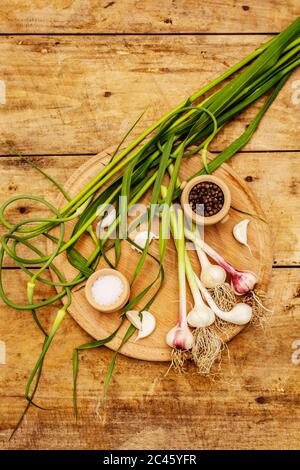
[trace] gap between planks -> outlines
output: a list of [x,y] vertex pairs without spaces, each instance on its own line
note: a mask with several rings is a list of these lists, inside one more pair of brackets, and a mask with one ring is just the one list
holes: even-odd
[[[26,158],[29,157],[70,157],[89,156],[93,157],[97,155],[97,153],[83,152],[77,153],[62,153],[36,154],[32,154],[22,153],[21,156]],[[242,150],[237,153],[241,154],[250,154],[281,153],[300,153],[300,149],[275,149],[270,150]],[[0,154],[0,158],[4,158],[19,157],[19,155],[13,153],[9,154]],[[216,155],[225,149],[220,149],[218,150],[213,150],[209,153]]]
[[183,36],[267,36],[271,36],[276,35],[280,33],[279,31],[275,32],[219,32],[215,33],[209,32],[164,32],[156,33],[158,32],[150,33],[152,32],[140,33],[132,33],[128,32],[118,33],[65,33],[61,32],[40,33],[16,33],[12,32],[6,33],[0,33],[0,37],[13,36],[44,36],[51,36],[80,37],[85,36],[93,37],[121,36]]
[[[272,264],[272,269],[300,269],[300,264],[288,265]],[[1,270],[6,271],[11,271],[15,270],[16,271],[20,271],[21,269],[20,267],[16,266],[2,266]],[[31,270],[36,270],[40,269],[41,266],[25,266],[26,269]],[[49,268],[48,267],[45,271],[45,272],[49,272]]]

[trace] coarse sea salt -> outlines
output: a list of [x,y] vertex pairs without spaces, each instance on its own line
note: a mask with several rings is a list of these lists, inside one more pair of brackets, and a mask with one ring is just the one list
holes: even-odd
[[100,305],[105,305],[107,306],[116,303],[124,291],[124,285],[121,279],[114,275],[105,275],[98,278],[93,284],[91,290],[92,295],[95,301]]

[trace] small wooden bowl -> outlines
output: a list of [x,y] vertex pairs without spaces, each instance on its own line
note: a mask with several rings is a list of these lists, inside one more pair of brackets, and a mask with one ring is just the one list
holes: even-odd
[[[105,268],[97,271],[92,274],[89,278],[86,284],[85,289],[85,294],[87,299],[91,306],[100,311],[107,313],[111,313],[121,309],[127,302],[129,298],[130,294],[130,286],[128,281],[126,277],[120,272],[116,270],[109,268]],[[92,287],[95,281],[101,277],[107,275],[113,275],[118,277],[122,281],[124,288],[123,292],[117,301],[113,304],[105,305],[101,305],[97,303],[92,294]]]
[[[206,226],[215,224],[221,221],[225,221],[227,218],[231,203],[231,194],[229,189],[227,185],[224,181],[217,177],[212,175],[202,175],[192,179],[187,183],[183,189],[181,197],[181,204],[183,208],[186,215],[197,224],[206,225]],[[214,215],[210,216],[202,216],[193,211],[193,210],[189,203],[189,195],[193,187],[200,182],[211,182],[216,184],[222,191],[224,195],[224,203],[222,209]]]

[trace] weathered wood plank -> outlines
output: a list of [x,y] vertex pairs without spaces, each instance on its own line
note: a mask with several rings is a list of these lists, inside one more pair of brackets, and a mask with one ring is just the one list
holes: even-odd
[[[105,146],[117,144],[139,115],[147,108],[147,112],[132,135],[139,133],[167,111],[250,52],[268,37],[264,36],[193,36],[93,37],[3,36],[0,42],[0,77],[6,83],[6,104],[0,106],[1,139],[9,141],[26,153],[38,154],[75,153],[96,153]],[[300,120],[298,84],[300,69],[292,77],[264,119],[259,129],[247,147],[248,150],[284,150],[300,148],[299,133]],[[254,106],[235,123],[226,127],[213,144],[212,149],[221,149],[242,132],[258,107]],[[0,153],[8,153],[2,145]]]
[[[230,163],[233,167],[247,182],[264,208],[267,219],[271,227],[273,241],[274,263],[278,265],[300,265],[300,215],[299,202],[300,192],[299,153],[285,152],[264,152],[260,153],[242,153],[234,157]],[[10,196],[32,192],[54,203],[58,193],[55,187],[27,164],[20,162],[19,157],[1,157],[0,162],[0,200],[1,204]],[[88,160],[89,156],[76,156],[48,157],[32,157],[35,162],[59,182],[63,184],[72,171]],[[7,213],[9,220],[20,221],[24,216],[45,217],[45,211],[43,207],[30,201],[24,202],[20,201],[12,206]],[[40,240],[40,248],[45,249],[44,240]],[[29,189],[27,181],[31,182]]]
[[299,206],[300,184],[300,176],[299,153],[266,153],[262,153],[242,153],[237,155],[232,159],[231,163],[234,169],[248,182],[249,186],[257,197],[265,212],[266,219],[270,225],[273,242],[274,264],[281,265],[300,265],[300,227]]
[[[40,389],[37,396],[38,403],[53,409],[49,412],[32,409],[19,432],[9,444],[7,439],[24,405],[22,395],[26,381],[41,347],[42,338],[26,312],[17,313],[0,304],[0,339],[5,341],[7,346],[7,365],[0,365],[0,439],[2,448],[99,449],[164,449],[208,449],[217,448],[286,449],[299,448],[300,429],[299,394],[299,365],[292,364],[293,342],[300,338],[298,326],[300,315],[299,291],[300,285],[300,269],[274,269],[270,295],[275,299],[275,313],[265,331],[251,326],[229,344],[230,357],[223,353],[222,375],[213,382],[192,374],[177,377],[172,371],[165,377],[166,364],[141,362],[123,357],[119,357],[108,400],[104,403],[101,397],[103,378],[112,354],[107,348],[81,353],[79,385],[79,419],[78,428],[72,422],[72,376],[71,359],[73,347],[87,340],[86,334],[69,318],[65,320],[48,354]],[[22,302],[26,294],[18,289],[23,275],[10,269],[4,276],[10,293]],[[51,307],[41,316],[48,328],[56,309]]]
[[0,28],[2,32],[15,33],[30,33],[34,32],[43,33],[56,32],[65,33],[169,33],[180,32],[184,33],[249,32],[274,32],[282,30],[299,14],[299,5],[297,0],[288,0],[283,4],[278,0],[266,0],[262,2],[258,0],[216,0],[209,0],[205,2],[197,0],[147,0],[142,2],[138,0],[115,1],[103,0],[53,0],[49,1],[41,0],[34,0],[30,2],[23,0],[3,0],[1,4]]

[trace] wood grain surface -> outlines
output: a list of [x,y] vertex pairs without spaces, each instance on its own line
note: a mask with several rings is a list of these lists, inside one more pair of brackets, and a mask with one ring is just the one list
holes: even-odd
[[[7,440],[24,406],[24,386],[42,346],[43,338],[26,313],[9,311],[1,304],[0,329],[2,338],[7,344],[7,366],[1,366],[0,435],[2,448],[81,449],[250,449],[291,449],[299,447],[299,366],[292,363],[292,343],[299,338],[300,304],[300,273],[298,269],[281,268],[274,269],[270,292],[274,302],[275,311],[266,330],[250,328],[239,334],[229,345],[229,357],[224,353],[221,368],[221,376],[211,381],[191,373],[180,377],[172,372],[165,376],[168,366],[163,363],[151,363],[119,356],[108,398],[104,401],[102,397],[104,375],[112,356],[111,350],[105,349],[83,352],[80,357],[79,390],[79,413],[78,426],[73,425],[72,408],[72,352],[74,347],[90,339],[70,317],[66,318],[47,356],[43,377],[37,398],[39,404],[52,409],[48,411],[31,409],[20,431],[11,442]],[[25,282],[25,277],[20,273],[9,270],[4,273],[9,290],[20,301],[24,301],[26,293],[19,291],[20,282]],[[44,311],[42,318],[46,326],[50,326],[57,309],[52,307]],[[176,428],[180,422],[181,434]],[[43,298],[44,290],[38,294]]]
[[[270,294],[274,312],[266,329],[246,329],[231,342],[220,366],[220,375],[211,381],[191,373],[180,378],[172,372],[165,376],[167,364],[144,362],[119,356],[108,399],[102,399],[103,379],[113,353],[106,348],[84,352],[80,355],[78,427],[72,423],[72,350],[91,338],[68,316],[49,351],[37,399],[40,404],[52,410],[44,411],[32,408],[18,433],[10,443],[8,438],[24,406],[24,387],[41,348],[43,339],[26,312],[15,312],[0,302],[0,340],[6,344],[5,364],[0,364],[0,448],[5,449],[253,449],[299,449],[300,436],[299,385],[300,372],[299,329],[300,313],[300,166],[299,70],[291,77],[245,150],[229,162],[253,191],[266,213],[272,234],[274,256]],[[7,140],[23,151],[62,183],[83,163],[106,146],[114,145],[144,109],[149,108],[136,133],[174,105],[244,56],[299,15],[299,0],[276,1],[244,0],[207,1],[185,0],[106,1],[72,0],[3,0],[1,4],[0,69],[1,91],[5,83],[6,95],[0,99],[1,140]],[[57,194],[52,186],[17,157],[8,156],[9,149],[0,146],[0,203],[13,194],[32,192],[55,202]],[[3,274],[9,295],[25,301],[24,274],[7,262]],[[214,144],[213,151],[219,150],[243,129],[255,112],[254,107],[226,129]],[[25,214],[41,215],[41,207],[19,203],[10,210],[10,218],[19,219]],[[49,328],[59,305],[47,308],[42,315],[44,324]],[[37,292],[40,299],[54,292],[50,287]]]
[[291,0],[284,2],[277,0],[210,0],[206,1],[196,0],[100,0],[33,0],[29,2],[25,0],[2,0],[0,22],[1,31],[7,33],[21,32],[38,33],[102,33],[107,34],[141,33],[145,34],[160,33],[199,33],[238,32],[245,33],[268,32],[273,33],[282,30],[299,14],[299,4],[297,0]]
[[[0,75],[6,83],[6,105],[1,107],[0,119],[1,139],[11,141],[20,150],[27,154],[38,154],[95,153],[120,140],[145,109],[144,117],[136,128],[133,137],[204,85],[236,63],[270,37],[266,36],[164,36],[156,35],[135,37],[105,36],[4,36],[0,42]],[[272,106],[272,112],[267,113],[258,130],[245,149],[250,150],[297,150],[300,121],[298,110],[300,70],[298,68],[285,86],[285,92],[280,94]],[[257,111],[261,102],[242,114],[240,118],[227,126],[218,136],[212,145],[210,150],[220,150],[243,132],[246,126]],[[2,145],[2,154],[8,151]]]

